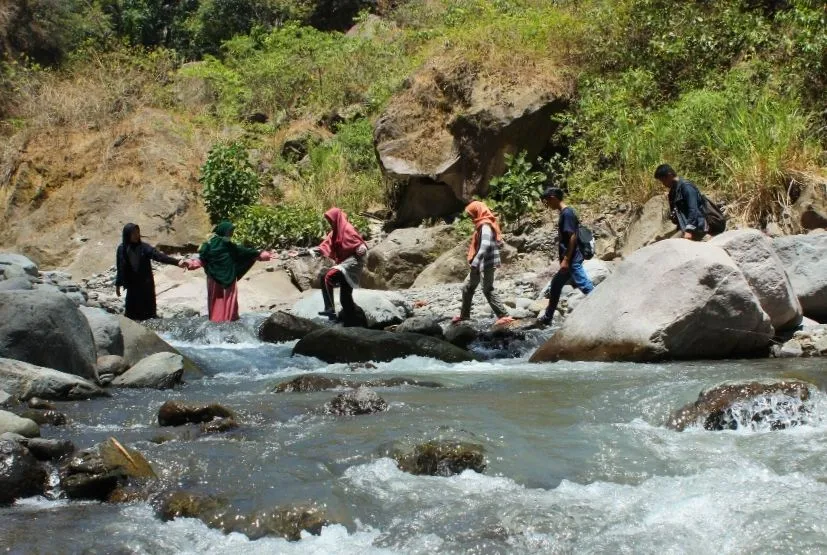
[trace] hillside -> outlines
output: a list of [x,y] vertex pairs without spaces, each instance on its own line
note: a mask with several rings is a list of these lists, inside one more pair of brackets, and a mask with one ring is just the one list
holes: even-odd
[[[657,0],[593,0],[553,3],[536,0],[415,0],[394,2],[237,0],[231,13],[221,11],[221,2],[152,2],[141,0],[0,2],[0,130],[3,146],[0,152],[0,247],[17,249],[47,266],[69,266],[82,275],[108,267],[122,224],[138,221],[152,242],[181,248],[200,242],[211,227],[201,196],[200,170],[214,144],[239,141],[261,188],[256,206],[236,210],[242,236],[255,245],[312,241],[321,230],[316,217],[330,204],[387,218],[391,225],[412,225],[454,215],[471,196],[497,195],[491,180],[508,171],[526,196],[536,195],[538,175],[565,186],[577,202],[596,215],[619,203],[639,208],[658,191],[650,173],[663,160],[687,174],[741,222],[793,232],[802,227],[789,208],[803,195],[822,206],[827,179],[827,13],[821,3],[807,0],[706,3]],[[507,155],[521,154],[528,167],[520,171]],[[277,225],[280,235],[263,236],[259,230]]]

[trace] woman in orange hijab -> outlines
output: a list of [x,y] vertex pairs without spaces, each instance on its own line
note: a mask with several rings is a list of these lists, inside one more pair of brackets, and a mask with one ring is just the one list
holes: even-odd
[[494,288],[494,278],[496,269],[501,263],[499,252],[499,245],[502,240],[502,233],[494,215],[486,205],[479,201],[473,201],[466,206],[465,211],[473,220],[475,229],[469,248],[467,258],[470,265],[470,272],[463,285],[461,314],[453,318],[454,323],[468,319],[470,315],[473,296],[481,280],[483,293],[497,318],[497,325],[513,321]]

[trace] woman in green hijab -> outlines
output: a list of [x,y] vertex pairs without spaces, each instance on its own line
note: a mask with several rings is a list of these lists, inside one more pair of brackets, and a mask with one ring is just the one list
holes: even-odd
[[214,228],[212,236],[199,248],[199,259],[189,261],[188,266],[191,270],[203,267],[208,279],[208,303],[209,319],[214,322],[233,321],[239,319],[237,281],[247,273],[256,260],[268,261],[273,257],[270,252],[240,246],[231,241],[234,227],[230,221],[223,221]]

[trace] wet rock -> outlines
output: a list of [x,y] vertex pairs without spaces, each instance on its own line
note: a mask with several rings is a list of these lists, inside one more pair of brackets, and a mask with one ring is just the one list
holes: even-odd
[[136,388],[169,389],[180,383],[183,376],[184,368],[183,356],[174,353],[162,352],[148,356],[112,381],[113,387]]
[[104,396],[108,395],[105,391],[90,381],[75,375],[11,359],[0,358],[0,387],[18,398],[25,400],[35,397],[52,400],[76,400]]
[[205,423],[217,418],[231,418],[235,415],[232,411],[216,403],[208,404],[188,404],[178,401],[171,400],[164,403],[160,408],[158,414],[158,422],[160,426],[179,426],[190,423]]
[[151,466],[139,452],[125,447],[112,437],[110,439],[90,449],[81,452],[61,468],[60,475],[61,487],[68,497],[74,499],[85,499],[106,500],[115,489],[133,480],[149,480],[157,477]]
[[115,355],[105,355],[98,358],[97,363],[97,370],[99,378],[105,375],[111,375],[113,378],[122,374],[127,370],[127,366],[123,357]]
[[236,419],[232,417],[225,418],[216,418],[208,422],[205,422],[200,425],[201,432],[206,434],[223,433],[237,429],[239,425]]
[[755,382],[732,384],[724,384],[702,392],[696,401],[685,406],[671,414],[667,422],[667,427],[680,431],[698,422],[704,429],[713,431],[731,429],[750,424],[765,424],[771,429],[775,430],[797,425],[801,423],[809,409],[801,403],[809,400],[811,384],[798,381],[783,381],[774,383]]
[[26,404],[30,409],[47,410],[56,410],[55,404],[37,397],[32,397],[28,399]]
[[53,439],[33,438],[26,441],[26,446],[35,458],[42,461],[52,461],[60,459],[74,452],[75,448],[74,444],[69,440]]
[[442,339],[444,335],[442,328],[435,318],[424,317],[420,316],[414,316],[406,320],[396,327],[396,332],[405,332],[426,335]]
[[339,388],[340,387],[352,387],[352,382],[341,378],[331,377],[320,375],[311,375],[299,376],[291,380],[278,384],[273,391],[280,392],[316,392]]
[[41,434],[38,424],[30,419],[21,417],[8,411],[0,410],[0,434],[8,432],[21,435],[25,437],[37,437]]
[[97,356],[93,335],[86,319],[65,295],[49,291],[16,291],[12,292],[0,292],[0,357],[18,360],[31,364],[54,369],[94,381],[96,377],[95,366]]
[[827,232],[818,234],[786,236],[773,239],[773,246],[789,276],[794,291],[800,302],[805,316],[820,322],[827,322]]
[[360,387],[355,390],[342,393],[324,405],[324,413],[340,416],[347,416],[371,414],[387,410],[388,406],[387,402],[379,396],[373,391],[364,387]]
[[13,503],[16,499],[26,497],[43,494],[47,484],[47,474],[45,470],[29,450],[20,443],[12,440],[0,440],[0,505],[7,505]]
[[208,527],[220,530],[226,534],[233,533],[241,533],[254,540],[269,536],[281,537],[291,541],[299,541],[302,530],[315,535],[320,535],[322,527],[329,524],[322,510],[314,506],[279,507],[269,510],[245,513],[227,505],[223,499],[207,495],[176,491],[163,496],[156,510],[161,520],[168,521],[177,518],[196,518],[205,523]]
[[478,444],[447,440],[436,440],[417,445],[412,451],[395,453],[394,457],[400,469],[413,475],[446,476],[456,475],[468,469],[481,473],[485,470],[486,466],[483,447]]
[[395,230],[384,240],[369,250],[361,279],[363,286],[372,289],[403,289],[411,286],[424,268],[433,262],[444,252],[456,245],[458,237],[453,227],[448,224],[427,228],[403,228]]
[[438,388],[443,387],[442,383],[430,381],[423,381],[402,377],[394,377],[394,378],[371,380],[366,381],[361,384],[367,387],[388,387],[409,386],[407,385],[429,388]]
[[273,314],[260,326],[258,333],[259,339],[265,342],[276,343],[290,341],[302,338],[311,332],[322,328],[322,325],[311,320],[293,315],[286,312],[281,311]]
[[123,356],[124,352],[124,342],[118,316],[109,313],[102,309],[82,306],[79,309],[87,320],[91,329],[96,347],[98,357],[106,355],[114,355]]
[[648,361],[668,359],[716,359],[747,355],[767,354],[774,332],[770,320],[735,262],[719,247],[677,239],[669,239],[641,249],[619,264],[611,278],[599,286],[567,317],[558,331],[532,355],[531,361],[538,362],[561,360]]
[[444,332],[445,340],[456,346],[464,349],[468,347],[472,342],[476,340],[479,334],[478,330],[472,325],[468,323],[461,322],[456,324],[451,324],[445,328]]
[[341,362],[388,361],[406,356],[415,355],[438,359],[447,362],[461,362],[473,360],[473,356],[460,348],[439,339],[423,335],[351,328],[328,328],[315,331],[301,339],[293,349],[293,354],[315,357],[329,363]]
[[42,426],[44,425],[61,426],[65,425],[67,423],[67,419],[66,415],[60,412],[52,410],[25,409],[20,412],[21,417],[29,419]]

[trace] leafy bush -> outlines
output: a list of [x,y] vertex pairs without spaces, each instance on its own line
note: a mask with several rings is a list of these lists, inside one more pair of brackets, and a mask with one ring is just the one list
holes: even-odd
[[546,177],[545,173],[535,170],[531,162],[526,160],[526,152],[522,151],[517,156],[505,155],[507,169],[503,176],[491,179],[489,194],[490,198],[497,202],[498,213],[506,223],[518,223],[521,218],[535,208],[542,192]]
[[237,141],[229,144],[218,144],[211,149],[204,165],[202,166],[200,180],[203,186],[203,196],[205,207],[213,223],[232,218],[244,209],[258,201],[260,189],[259,178],[251,163],[245,146]]
[[[236,222],[234,237],[245,245],[261,249],[297,246],[310,247],[320,243],[329,228],[321,212],[310,207],[294,204],[276,206],[256,205],[248,207]],[[365,238],[368,238],[368,223],[366,219],[356,214],[348,214],[349,220]]]

